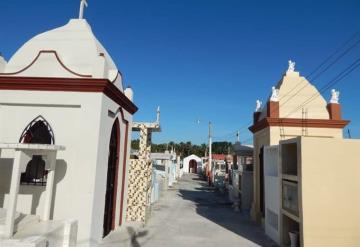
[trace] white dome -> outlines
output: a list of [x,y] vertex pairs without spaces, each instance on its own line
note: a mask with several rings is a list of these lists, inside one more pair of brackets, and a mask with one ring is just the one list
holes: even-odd
[[94,35],[90,26],[85,19],[72,19],[66,25],[46,32],[38,35],[28,41],[15,53],[6,66],[3,75],[42,77],[79,78],[98,78],[107,79],[113,82],[123,91],[122,87],[121,76],[115,64],[110,56]]

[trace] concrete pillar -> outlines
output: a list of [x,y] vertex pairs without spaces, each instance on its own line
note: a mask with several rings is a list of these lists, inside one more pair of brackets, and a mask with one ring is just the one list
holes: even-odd
[[277,101],[273,102],[275,101],[270,101],[268,102],[267,103],[267,117],[272,118],[279,118],[279,102]]
[[254,125],[257,121],[258,123],[259,118],[261,114],[261,112],[254,112],[253,115],[253,123]]
[[147,179],[146,177],[147,182],[147,186],[148,186],[146,194],[147,202],[147,204],[150,204],[150,199],[152,187],[151,185],[152,181],[151,177],[152,173],[152,164],[150,156],[151,152],[151,148],[152,134],[150,129],[147,129],[147,133],[146,148],[146,158],[145,156],[146,162],[145,161],[146,167],[145,167]]
[[329,116],[331,120],[340,120],[342,119],[341,112],[341,105],[336,103],[328,103],[327,107],[328,113],[329,111]]
[[25,172],[27,163],[31,160],[32,157],[31,157],[24,152],[19,150],[15,150],[15,155],[13,165],[11,181],[9,196],[9,203],[7,208],[7,212],[4,232],[4,236],[11,239],[12,235],[13,237],[15,216],[16,212],[17,200],[20,184],[21,172]]
[[46,221],[50,220],[50,216],[52,201],[53,190],[54,182],[55,169],[56,159],[56,152],[52,152],[47,155],[46,159],[48,172],[47,176],[45,196],[45,202],[43,215],[42,220]]

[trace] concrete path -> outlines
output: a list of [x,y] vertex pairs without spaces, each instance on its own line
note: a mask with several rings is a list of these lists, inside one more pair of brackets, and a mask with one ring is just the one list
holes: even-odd
[[184,175],[180,182],[174,188],[164,192],[160,201],[153,206],[152,215],[148,223],[137,238],[133,240],[133,246],[150,247],[190,247],[194,246],[219,247],[231,247],[276,246],[270,239],[266,237],[262,229],[250,221],[246,214],[234,212],[226,197],[213,189],[207,187],[205,182],[195,175]]

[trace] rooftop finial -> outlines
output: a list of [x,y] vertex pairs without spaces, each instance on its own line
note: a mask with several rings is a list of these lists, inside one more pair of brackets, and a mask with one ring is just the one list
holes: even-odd
[[260,100],[256,100],[256,107],[255,112],[260,112],[261,110],[262,102]]
[[88,5],[87,0],[80,0],[80,6],[79,15],[79,19],[83,19],[84,12],[84,8],[87,7],[88,7]]
[[295,70],[295,64],[297,64],[293,61],[289,60],[288,63],[288,68],[287,72],[294,72]]
[[156,122],[159,123],[160,123],[160,106],[158,106],[157,111],[157,115]]
[[330,103],[337,104],[339,104],[339,100],[340,92],[335,90],[336,89],[332,89],[331,92],[331,96]]
[[272,90],[272,94],[270,98],[270,101],[274,102],[278,102],[279,100],[279,89],[276,89],[273,85]]

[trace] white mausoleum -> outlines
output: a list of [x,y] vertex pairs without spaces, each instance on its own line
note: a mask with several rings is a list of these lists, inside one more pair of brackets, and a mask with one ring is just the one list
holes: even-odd
[[183,172],[186,173],[200,173],[202,168],[202,162],[201,158],[193,154],[189,156],[188,156],[183,159]]
[[[59,220],[70,219],[78,221],[77,246],[97,246],[110,231],[122,225],[125,219],[127,205],[128,169],[132,116],[138,110],[132,101],[132,90],[123,88],[122,77],[111,57],[95,36],[86,19],[71,19],[66,25],[38,35],[26,42],[7,62],[0,56],[0,143],[46,144],[51,148],[61,145],[66,149],[57,153],[53,173],[41,156],[36,155],[25,165],[18,180],[13,181],[12,173],[16,148],[2,150],[0,160],[0,207],[6,215],[12,205],[16,205],[15,215],[31,215],[40,216],[27,225],[24,223],[21,229],[34,228],[45,220]],[[16,239],[23,235],[16,227],[6,234],[0,230],[0,238]],[[11,185],[19,184],[17,193],[11,194]],[[51,187],[51,198],[47,192],[47,187]],[[49,174],[54,174],[53,181],[49,180]],[[17,195],[15,203],[10,195]]]

